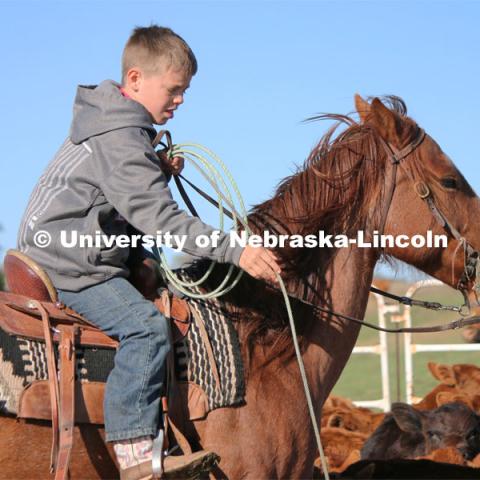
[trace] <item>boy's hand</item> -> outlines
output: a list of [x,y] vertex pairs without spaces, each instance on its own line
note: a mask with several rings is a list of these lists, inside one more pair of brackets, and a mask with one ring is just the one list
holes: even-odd
[[162,168],[164,171],[173,175],[177,175],[180,174],[184,167],[184,158],[180,156],[176,156],[171,159],[165,152],[159,152],[158,155],[162,164]]
[[240,257],[239,266],[254,278],[260,279],[273,284],[279,284],[275,273],[281,274],[281,269],[278,263],[278,259],[274,253],[263,247],[254,247],[247,244]]

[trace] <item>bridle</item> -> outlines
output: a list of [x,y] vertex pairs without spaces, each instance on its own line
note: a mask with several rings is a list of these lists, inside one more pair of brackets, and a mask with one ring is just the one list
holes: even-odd
[[[478,274],[477,269],[479,254],[454,226],[437,206],[435,202],[430,189],[424,181],[416,181],[412,177],[411,179],[414,183],[414,189],[418,196],[426,202],[430,211],[437,222],[445,231],[459,242],[458,246],[455,253],[463,246],[464,255],[466,255],[464,269],[460,277],[456,287],[464,295],[467,307],[469,301],[467,295],[468,284],[473,278],[474,282],[473,290],[475,293],[479,289],[477,279]],[[391,205],[396,184],[397,170],[402,161],[405,161],[423,142],[427,135],[423,129],[419,128],[416,138],[403,148],[399,150],[396,147],[379,136],[380,142],[383,146],[385,151],[392,166],[392,180],[388,191],[386,203],[380,224],[380,233],[383,233],[387,218]]]
[[387,201],[386,201],[379,227],[380,234],[383,234],[387,218],[391,205],[396,185],[396,180],[398,168],[402,160],[404,160],[418,148],[425,138],[426,134],[421,128],[416,138],[406,146],[399,150],[392,144],[386,141],[378,134],[378,138],[383,147],[392,166],[392,178],[387,195]]
[[[309,302],[304,299],[292,294],[288,295],[293,299],[307,305],[317,311],[380,331],[391,333],[424,333],[437,332],[461,328],[480,323],[480,316],[470,316],[470,305],[467,291],[469,282],[475,278],[473,290],[475,294],[480,288],[480,268],[478,268],[479,254],[458,231],[436,205],[428,185],[424,181],[414,182],[414,188],[419,197],[426,201],[433,216],[443,229],[459,242],[459,248],[463,245],[466,256],[464,270],[457,284],[457,289],[461,291],[466,302],[462,307],[445,305],[439,303],[413,299],[409,297],[399,296],[383,291],[372,286],[369,290],[408,306],[416,306],[433,310],[446,310],[458,312],[463,317],[446,324],[427,327],[403,328],[392,329],[379,327],[366,321],[342,314]],[[383,233],[395,190],[398,167],[419,147],[426,137],[425,131],[419,127],[416,138],[400,150],[379,135],[380,141],[392,166],[392,176],[387,195],[387,199],[380,222],[380,233]],[[199,216],[181,181],[182,179],[200,195],[218,208],[219,204],[216,200],[180,174],[173,177],[182,198],[193,216]],[[153,143],[154,148],[160,144],[163,148],[160,152],[167,153],[172,147],[171,133],[165,130],[159,132]],[[231,219],[235,216],[223,205],[223,213]],[[161,141],[164,136],[168,139],[166,143]],[[468,313],[464,313],[465,306]]]

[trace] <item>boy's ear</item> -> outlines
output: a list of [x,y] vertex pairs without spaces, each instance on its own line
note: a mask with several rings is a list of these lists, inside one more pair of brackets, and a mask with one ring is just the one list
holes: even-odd
[[374,98],[370,106],[370,111],[369,120],[376,128],[384,140],[396,144],[402,132],[402,120],[397,114],[386,107],[378,98]]
[[127,72],[125,76],[124,83],[130,87],[133,91],[138,91],[138,89],[143,77],[143,73],[140,69],[136,67],[131,67]]
[[359,94],[355,94],[354,98],[356,111],[359,115],[361,123],[364,123],[368,114],[370,113],[370,104],[362,98]]

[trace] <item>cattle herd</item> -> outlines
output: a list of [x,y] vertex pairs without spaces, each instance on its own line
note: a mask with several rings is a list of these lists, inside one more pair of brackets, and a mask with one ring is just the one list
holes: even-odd
[[[480,367],[465,364],[449,365],[429,363],[427,368],[440,383],[418,403],[412,406],[404,403],[393,403],[389,413],[379,413],[366,408],[357,407],[349,400],[333,396],[329,397],[323,408],[321,438],[332,478],[480,478]],[[321,479],[321,462],[316,459],[317,475]]]

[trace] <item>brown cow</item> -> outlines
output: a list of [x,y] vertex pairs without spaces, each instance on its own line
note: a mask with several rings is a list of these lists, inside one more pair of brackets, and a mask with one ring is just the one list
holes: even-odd
[[447,402],[463,402],[478,413],[480,413],[480,368],[474,365],[466,364],[446,365],[429,362],[428,367],[433,376],[441,382],[418,403],[414,405],[417,410],[431,410],[436,408]]
[[380,424],[383,421],[384,415],[383,413],[376,413],[368,409],[355,407],[348,409],[340,407],[336,407],[336,408],[322,412],[322,427],[334,427],[362,433],[370,435]]
[[441,381],[445,385],[454,387],[461,392],[473,396],[480,394],[480,369],[478,366],[470,364],[464,364],[446,365],[429,362],[428,367],[434,377]]
[[345,468],[343,465],[352,452],[361,448],[368,436],[357,432],[353,432],[340,428],[323,428],[321,431],[321,437],[326,458],[327,458],[329,470],[334,471],[339,471],[340,467]]
[[450,447],[454,447],[458,449],[466,460],[472,460],[480,451],[480,416],[462,403],[449,403],[431,411],[420,411],[407,404],[401,403],[394,403],[391,410],[382,423],[364,445],[361,451],[362,459],[374,459],[413,458],[429,454],[436,449]]

